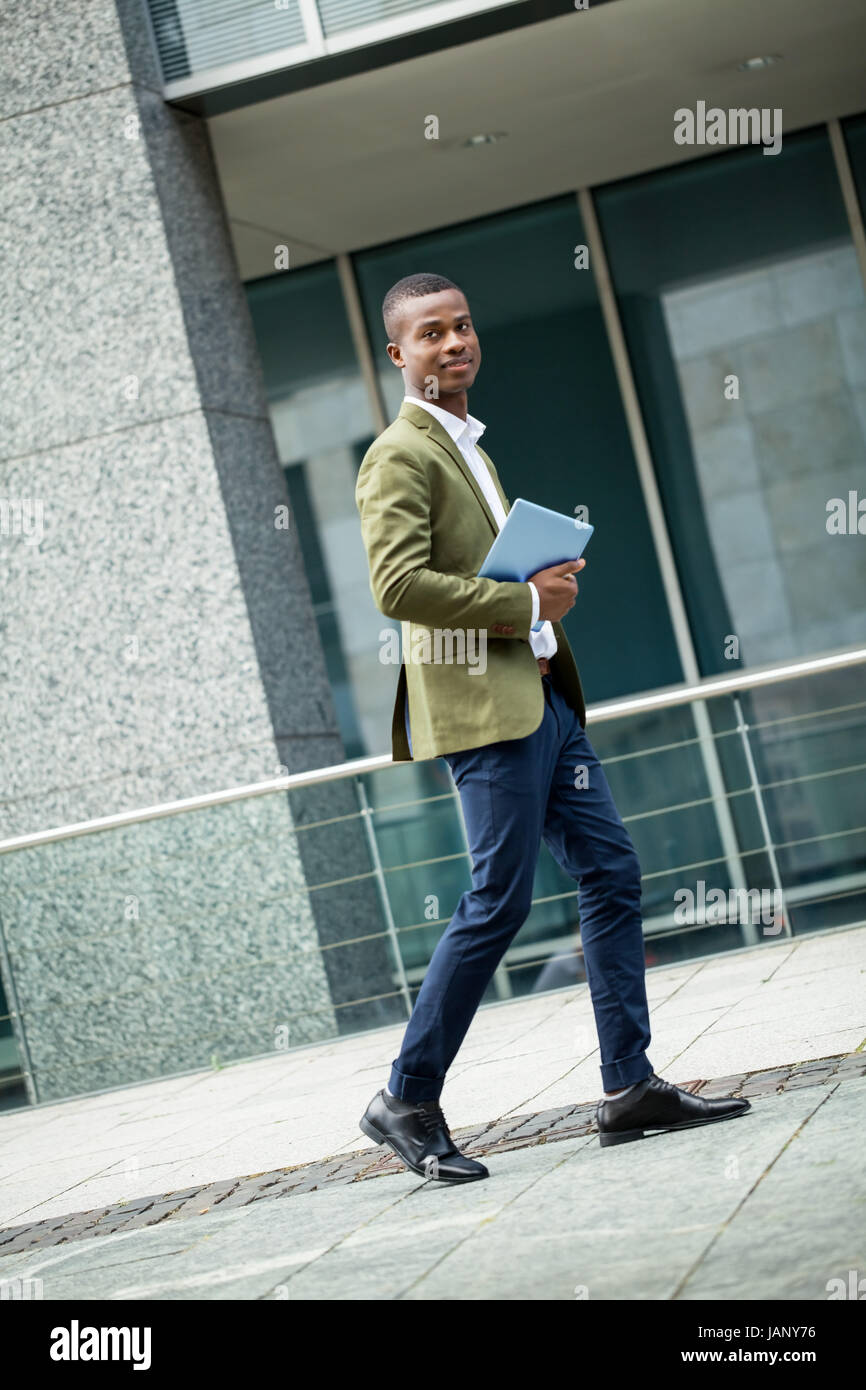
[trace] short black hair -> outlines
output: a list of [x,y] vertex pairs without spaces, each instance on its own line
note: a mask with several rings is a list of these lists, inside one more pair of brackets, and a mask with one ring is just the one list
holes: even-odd
[[390,341],[397,342],[401,330],[402,308],[407,300],[440,292],[444,290],[453,289],[462,294],[462,289],[444,276],[428,273],[417,273],[401,279],[392,286],[385,296],[382,307],[383,321]]

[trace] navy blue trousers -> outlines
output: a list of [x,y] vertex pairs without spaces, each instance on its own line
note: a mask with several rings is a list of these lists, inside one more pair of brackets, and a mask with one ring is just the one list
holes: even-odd
[[431,958],[387,1084],[394,1095],[412,1102],[439,1098],[446,1075],[500,961],[530,911],[535,870],[542,837],[559,865],[579,883],[580,936],[599,1042],[603,1090],[612,1091],[646,1078],[653,1070],[646,1052],[651,1039],[646,992],[640,866],[632,841],[618,813],[606,777],[577,715],[548,675],[543,677],[545,708],[541,726],[529,736],[445,755],[461,799],[473,868],[471,889],[464,893]]

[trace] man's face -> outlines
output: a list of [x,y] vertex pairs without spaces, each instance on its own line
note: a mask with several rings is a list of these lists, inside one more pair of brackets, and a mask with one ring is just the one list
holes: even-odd
[[422,297],[411,298],[404,304],[400,343],[388,343],[387,351],[392,361],[406,372],[406,383],[434,402],[439,396],[465,391],[474,381],[480,366],[481,352],[465,297],[458,290],[445,290]]

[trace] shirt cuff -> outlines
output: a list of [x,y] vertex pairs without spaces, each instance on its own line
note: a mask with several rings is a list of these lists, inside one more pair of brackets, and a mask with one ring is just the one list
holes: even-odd
[[530,626],[532,629],[538,620],[539,616],[540,601],[536,586],[532,582],[527,581],[531,592],[533,605]]

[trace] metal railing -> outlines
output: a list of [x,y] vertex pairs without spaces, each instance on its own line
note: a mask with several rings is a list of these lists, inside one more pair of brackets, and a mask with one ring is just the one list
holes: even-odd
[[[396,763],[384,754],[8,838],[0,842],[0,855],[9,855],[190,812],[342,782],[353,783],[358,801],[357,809],[292,825],[292,835],[298,840],[352,821],[363,828],[369,863],[358,872],[338,873],[320,882],[304,882],[303,889],[311,901],[333,889],[368,884],[375,888],[385,926],[324,943],[317,939],[292,948],[298,959],[378,942],[391,948],[394,963],[381,989],[284,1016],[288,1024],[320,1014],[338,1018],[340,1011],[393,1000],[409,1015],[413,994],[426,970],[423,933],[438,930],[451,916],[402,921],[391,903],[399,875],[422,871],[433,873],[469,862],[465,839],[455,852],[391,861],[381,851],[381,836],[441,806],[461,818],[456,790],[372,804],[365,782],[376,775],[399,776],[398,769],[416,769],[424,764]],[[837,720],[836,729],[862,729],[866,695],[816,708],[748,722],[740,697],[787,683],[866,665],[866,647],[854,646],[813,659],[773,664],[587,707],[587,724],[596,730],[626,719],[730,697],[734,719],[730,726],[712,731],[717,747],[738,750],[746,775],[741,786],[726,787],[724,794],[730,808],[752,807],[760,830],[757,844],[740,848],[741,860],[767,866],[770,880],[783,902],[783,930],[791,935],[791,913],[801,906],[861,899],[866,889],[866,871],[831,872],[805,883],[786,883],[782,859],[809,846],[844,844],[844,837],[853,837],[853,859],[866,861],[858,848],[866,823],[823,829],[816,835],[773,839],[767,799],[794,787],[814,790],[846,776],[862,777],[866,764],[857,762],[761,780],[751,737],[786,739],[794,730],[801,737],[809,722]],[[495,977],[496,997],[507,998],[519,973],[544,966],[570,939],[573,954],[575,886],[533,897],[533,911],[564,903],[571,919],[551,934],[513,943]],[[28,1011],[14,995],[15,971],[4,936],[0,901],[0,951],[11,988],[7,1013],[0,1021],[18,1024],[20,1072],[0,1078],[3,1085],[26,1078],[33,1084],[39,1071],[26,1050]],[[623,819],[631,831],[710,810],[717,797],[710,787],[709,794],[683,799],[662,797],[662,804],[634,811],[624,808]],[[645,759],[699,752],[704,736],[699,732],[600,757],[610,773]],[[649,869],[642,877],[647,892],[697,871],[725,872],[726,855],[720,854]],[[712,931],[719,919],[680,925],[668,909],[643,918],[648,943],[685,931]],[[96,931],[88,940],[105,950],[122,949],[122,930]],[[239,907],[261,911],[279,901],[278,897],[224,904],[227,917]],[[119,1050],[89,1060],[122,1066],[126,1055]],[[233,979],[247,968],[240,954],[225,962]],[[745,943],[761,939],[747,921],[737,923]],[[244,842],[236,839],[216,848],[244,852]],[[255,960],[255,967],[279,966],[280,961]],[[97,1009],[114,995],[89,1000]],[[184,983],[195,990],[198,977],[190,976]]]
[[[278,792],[294,790],[380,771],[395,765],[391,754],[356,759],[326,767],[208,793],[0,840],[0,854],[82,835]],[[793,662],[777,663],[737,671],[729,676],[709,677],[692,684],[680,683],[645,694],[587,706],[587,725],[681,706],[831,671],[866,664],[866,647],[854,645],[822,656]]]

